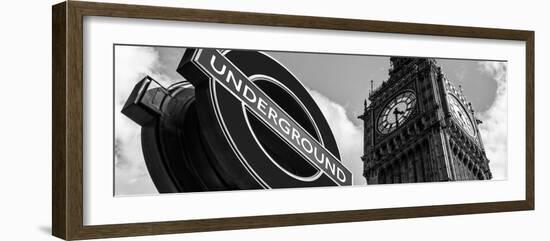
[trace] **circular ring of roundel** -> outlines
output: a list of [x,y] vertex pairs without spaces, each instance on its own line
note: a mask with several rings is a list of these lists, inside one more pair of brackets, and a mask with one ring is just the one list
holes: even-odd
[[[327,176],[303,158],[250,112],[247,108],[228,91],[214,80],[202,85],[195,87],[187,82],[176,84],[165,90],[161,87],[149,88],[140,85],[150,84],[152,79],[148,77],[136,85],[122,112],[142,126],[141,132],[142,148],[147,167],[155,185],[160,193],[204,191],[329,186],[335,185]],[[321,111],[300,81],[282,65],[264,53],[253,51],[233,51],[224,51],[223,54],[276,103],[327,149],[335,156],[340,157],[335,139]]]

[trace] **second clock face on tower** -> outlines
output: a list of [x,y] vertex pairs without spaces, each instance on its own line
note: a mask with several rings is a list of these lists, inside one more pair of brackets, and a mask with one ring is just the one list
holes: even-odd
[[457,98],[457,97],[452,94],[449,93],[448,96],[449,110],[467,134],[471,136],[475,136],[475,130],[471,120],[466,109]]
[[385,105],[378,117],[377,124],[378,131],[383,134],[387,134],[392,132],[399,126],[405,122],[411,115],[416,105],[416,98],[415,94],[411,91],[407,91],[399,94]]

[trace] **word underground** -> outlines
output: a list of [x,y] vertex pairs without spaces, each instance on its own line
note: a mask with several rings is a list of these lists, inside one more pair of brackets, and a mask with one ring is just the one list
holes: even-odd
[[258,87],[243,74],[231,61],[214,49],[201,49],[196,52],[193,58],[196,63],[214,79],[248,107],[252,112],[308,161],[321,170],[334,181],[337,185],[351,185],[352,175],[350,171],[330,152],[316,140],[302,127],[295,121],[280,107],[273,101]]

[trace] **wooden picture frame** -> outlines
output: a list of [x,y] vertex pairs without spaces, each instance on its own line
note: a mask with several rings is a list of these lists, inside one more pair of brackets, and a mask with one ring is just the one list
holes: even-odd
[[[86,2],[69,1],[52,6],[52,25],[52,97],[53,111],[52,132],[52,232],[54,236],[68,240],[179,233],[316,224],[437,216],[528,210],[534,210],[534,53],[534,32],[530,31],[422,24],[316,17],[222,11]],[[482,203],[375,209],[242,217],[125,224],[118,224],[87,226],[83,224],[83,49],[83,16],[99,16],[218,23],[322,29],[441,36],[522,41],[526,43],[525,55],[526,67],[526,113],[525,200]]]

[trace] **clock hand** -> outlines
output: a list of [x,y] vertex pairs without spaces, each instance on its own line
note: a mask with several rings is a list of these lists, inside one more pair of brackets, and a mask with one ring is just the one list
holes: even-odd
[[397,115],[402,114],[404,114],[404,112],[399,110],[397,107],[396,107],[393,112],[393,113],[395,116],[395,122],[397,127],[399,125],[399,121],[398,117],[400,117]]

